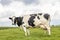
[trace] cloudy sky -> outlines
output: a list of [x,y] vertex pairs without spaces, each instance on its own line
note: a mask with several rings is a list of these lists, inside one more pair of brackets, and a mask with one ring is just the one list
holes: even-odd
[[59,25],[60,23],[60,17],[59,19],[60,15],[60,0],[0,0],[0,26],[10,26],[11,24],[11,22],[8,18],[12,16],[21,16],[34,13],[42,12],[43,13],[47,13],[51,15],[51,24],[55,25]]

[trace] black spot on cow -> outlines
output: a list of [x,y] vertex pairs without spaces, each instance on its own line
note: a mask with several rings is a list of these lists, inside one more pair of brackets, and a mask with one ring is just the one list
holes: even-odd
[[48,20],[50,16],[49,14],[44,14],[44,18]]
[[41,19],[39,18],[41,17],[37,16],[38,19]]
[[23,21],[23,17],[16,17],[14,21],[14,24],[18,23],[16,24],[19,26],[23,24],[22,19]]
[[36,26],[34,24],[34,20],[35,16],[31,16],[28,21],[28,24],[33,27],[34,26]]
[[42,13],[38,13],[38,15],[42,15]]
[[30,14],[30,16],[37,16],[37,14]]

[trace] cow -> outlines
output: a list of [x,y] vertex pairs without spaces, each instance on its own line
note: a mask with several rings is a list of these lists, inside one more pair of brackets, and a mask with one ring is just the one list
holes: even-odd
[[26,36],[30,35],[29,27],[30,28],[34,27],[33,28],[39,27],[37,28],[43,28],[41,29],[47,30],[49,36],[50,35],[51,35],[50,22],[51,18],[50,20],[50,15],[48,13],[42,14],[44,13],[36,13],[38,14],[33,14],[25,15],[21,17],[17,17],[13,16],[14,17],[10,17],[8,18],[12,20],[12,24],[15,25],[17,24],[20,28],[21,26],[24,31],[25,35]]

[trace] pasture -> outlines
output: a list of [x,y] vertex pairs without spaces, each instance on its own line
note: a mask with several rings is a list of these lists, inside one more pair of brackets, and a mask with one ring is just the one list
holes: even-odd
[[43,32],[45,31],[39,28],[33,28],[35,29],[31,28],[30,29],[31,35],[26,37],[25,35],[24,37],[24,32],[17,27],[13,28],[14,27],[0,27],[0,40],[60,40],[60,27],[56,26],[58,27],[51,27],[51,34],[52,32],[51,36],[49,36],[45,33]]

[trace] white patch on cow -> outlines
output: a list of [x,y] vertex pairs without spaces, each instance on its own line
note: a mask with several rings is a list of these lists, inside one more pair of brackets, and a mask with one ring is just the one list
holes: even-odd
[[25,15],[23,18],[24,25],[26,25],[28,27],[29,26],[28,21],[30,17],[29,15]]
[[40,25],[40,26],[42,29],[47,28],[43,25]]
[[15,15],[14,17],[13,15],[12,20],[12,24],[14,24]]
[[41,25],[39,24],[41,23],[39,19],[37,19],[37,15],[34,20],[34,22],[35,26]]

